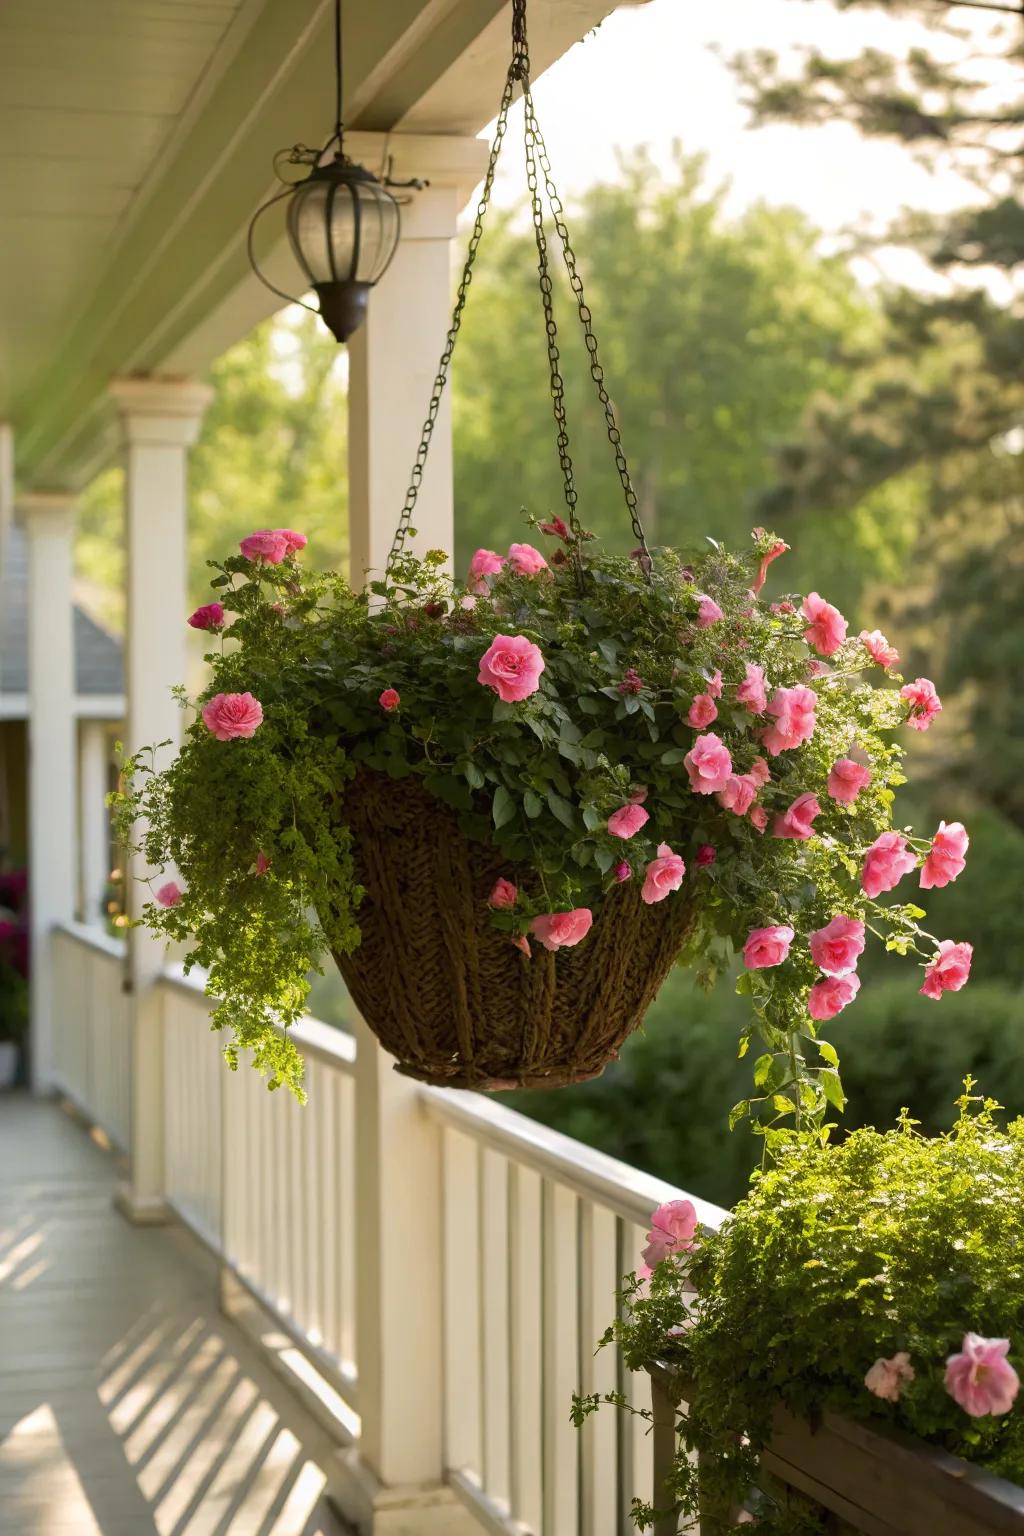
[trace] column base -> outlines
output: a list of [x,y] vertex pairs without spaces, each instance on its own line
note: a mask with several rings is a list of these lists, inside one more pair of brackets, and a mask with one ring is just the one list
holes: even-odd
[[383,1486],[359,1455],[356,1447],[335,1454],[328,1466],[326,1500],[360,1536],[480,1536],[481,1526],[453,1490],[445,1486],[391,1488]]
[[168,1224],[173,1218],[173,1214],[165,1200],[158,1196],[142,1196],[137,1194],[128,1181],[117,1184],[113,1198],[114,1208],[132,1224],[145,1226]]

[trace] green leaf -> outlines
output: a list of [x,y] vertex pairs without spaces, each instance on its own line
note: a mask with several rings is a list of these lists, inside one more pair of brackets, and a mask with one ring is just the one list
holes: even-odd
[[729,1129],[734,1130],[737,1124],[750,1113],[750,1102],[747,1098],[736,1103],[729,1112]]
[[669,766],[682,763],[687,755],[687,750],[682,748],[672,748],[661,754],[660,760],[663,765]]
[[543,802],[534,790],[529,789],[524,793],[523,802],[524,811],[529,818],[534,819],[540,815],[543,808]]
[[582,817],[585,827],[590,831],[594,831],[600,828],[604,825],[605,819],[603,815],[597,811],[595,807],[588,805],[583,808]]
[[820,1056],[833,1067],[838,1069],[839,1063],[838,1053],[835,1048],[830,1042],[823,1040],[817,1042]]
[[553,815],[564,825],[571,830],[576,826],[576,818],[572,804],[552,789],[548,791],[547,798],[549,807]]
[[601,846],[596,849],[594,859],[596,865],[603,874],[607,874],[612,865],[615,861],[616,855],[614,851],[606,846]]
[[469,762],[466,766],[464,771],[466,780],[472,788],[477,789],[482,788],[485,782],[485,776],[475,763]]
[[756,1087],[764,1087],[767,1083],[771,1074],[775,1058],[771,1053],[764,1053],[756,1061],[754,1067],[754,1082]]
[[830,1069],[825,1069],[820,1074],[821,1084],[826,1100],[836,1109],[841,1112],[845,1108],[846,1100],[838,1073]]
[[516,809],[515,802],[507,789],[503,785],[499,785],[495,792],[492,803],[492,818],[495,829],[499,829],[513,819]]

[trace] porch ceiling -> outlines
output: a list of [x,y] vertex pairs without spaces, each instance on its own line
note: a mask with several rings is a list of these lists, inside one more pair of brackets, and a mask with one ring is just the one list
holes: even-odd
[[[270,189],[274,151],[297,141],[319,142],[331,113],[331,0],[6,0],[0,11],[0,419],[14,423],[20,485],[79,485],[95,469],[111,376],[201,366],[234,337],[208,322],[213,313],[237,315],[238,334],[277,305],[249,288],[244,238],[250,215]],[[465,135],[478,133],[492,115],[507,61],[509,8],[502,0],[388,0],[388,4],[346,6],[346,114],[353,129]],[[531,47],[538,74],[615,7],[614,0],[530,0]],[[243,288],[248,302],[228,303]]]

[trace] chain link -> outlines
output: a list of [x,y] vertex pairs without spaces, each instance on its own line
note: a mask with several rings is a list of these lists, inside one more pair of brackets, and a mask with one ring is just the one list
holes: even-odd
[[513,54],[506,78],[489,159],[452,318],[437,371],[411,479],[385,569],[390,574],[408,535],[461,323],[483,230],[483,219],[490,202],[498,159],[504,140],[516,82],[522,82],[527,176],[536,244],[558,452],[578,583],[582,586],[582,531],[577,512],[578,503],[565,406],[565,390],[552,301],[552,284],[538,170],[539,163],[571,287],[574,294],[590,361],[590,370],[604,413],[606,425],[645,577],[651,580],[652,562],[640,518],[615,412],[607,390],[592,321],[565,220],[564,207],[553,183],[551,166],[533,104],[526,27],[526,0],[513,0],[512,36]]

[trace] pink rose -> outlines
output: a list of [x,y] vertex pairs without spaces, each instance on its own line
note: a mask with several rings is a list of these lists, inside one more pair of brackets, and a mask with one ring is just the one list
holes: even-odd
[[182,900],[184,893],[180,886],[175,881],[169,881],[160,887],[155,894],[157,903],[163,907],[170,908],[177,906]]
[[501,556],[489,549],[481,548],[475,551],[469,564],[466,585],[470,592],[479,596],[487,596],[490,589],[485,578],[490,575],[496,575],[501,572],[504,563]]
[[816,797],[811,792],[800,795],[781,815],[776,817],[772,829],[772,836],[776,838],[802,840],[810,838],[813,832],[813,822],[821,813],[821,807]]
[[392,712],[396,710],[400,703],[400,694],[393,688],[387,688],[380,693],[378,700],[379,706],[386,712]]
[[865,924],[861,921],[839,913],[827,925],[809,935],[809,947],[812,958],[820,970],[832,976],[840,976],[855,969],[859,958],[865,947]]
[[517,887],[504,877],[498,877],[488,897],[488,905],[494,909],[508,909],[514,907],[517,901],[518,893]]
[[255,860],[255,875],[261,876],[267,873],[271,867],[272,861],[262,850],[257,852]]
[[685,872],[685,863],[681,856],[673,852],[668,844],[662,843],[657,850],[657,857],[647,865],[641,893],[642,900],[647,904],[654,904],[664,899],[681,885]]
[[295,553],[306,547],[308,541],[307,536],[300,532],[285,528],[272,530],[285,541],[287,553]]
[[712,677],[708,682],[707,693],[714,699],[721,697],[723,685],[722,671],[717,668]]
[[944,887],[955,880],[965,867],[969,838],[964,826],[956,822],[947,825],[943,820],[933,838],[932,845],[922,868],[920,882],[922,888],[927,889]]
[[542,554],[533,546],[523,543],[512,543],[509,549],[507,559],[509,564],[517,574],[529,576],[537,575],[549,569],[548,565]]
[[795,615],[796,610],[793,604],[788,601],[773,602],[770,606],[770,611],[773,615],[781,617],[782,616]]
[[520,702],[538,690],[540,674],[545,670],[545,662],[539,647],[525,637],[497,635],[480,661],[477,682],[494,690],[502,702]]
[[806,675],[812,679],[830,675],[831,669],[826,662],[816,658],[812,658],[808,660],[806,668]]
[[528,958],[532,958],[532,951],[527,937],[523,934],[517,934],[512,937],[511,942]]
[[593,919],[590,909],[582,908],[569,911],[538,916],[531,923],[530,930],[546,949],[554,951],[564,947],[572,947],[579,943],[591,929]]
[[872,899],[885,892],[892,890],[907,873],[916,867],[916,857],[909,851],[905,838],[894,830],[880,835],[867,851],[861,877],[862,890]]
[[880,630],[876,629],[872,631],[862,630],[858,636],[872,660],[881,667],[887,668],[900,660],[897,650],[887,640]]
[[760,592],[764,585],[769,564],[789,550],[790,546],[780,539],[761,558],[757,577],[749,590],[756,594]]
[[746,675],[744,681],[738,685],[736,693],[736,702],[745,705],[750,713],[759,714],[764,712],[767,701],[764,671],[759,665],[747,663],[745,667]]
[[710,596],[702,595],[699,600],[697,624],[699,628],[706,628],[719,621],[723,618],[723,611],[717,603]]
[[614,878],[617,883],[622,883],[632,878],[633,871],[629,863],[625,861],[620,861],[615,867],[614,872]]
[[919,990],[920,994],[937,1001],[945,991],[960,991],[969,978],[973,951],[972,944],[944,940],[939,943],[935,956],[926,969],[924,982]]
[[776,687],[766,707],[766,713],[773,717],[775,723],[761,732],[761,738],[769,753],[774,756],[785,750],[794,749],[810,739],[815,729],[816,694],[802,683],[792,687]]
[[250,561],[265,561],[272,564],[278,564],[282,562],[289,551],[288,543],[281,532],[269,529],[256,531],[240,541],[240,549],[243,556]]
[[633,804],[644,804],[648,798],[649,790],[647,786],[643,785],[631,785],[628,800]]
[[223,605],[217,601],[199,607],[189,616],[187,623],[192,627],[198,630],[215,631],[224,626],[225,612]]
[[760,805],[756,805],[751,809],[749,819],[751,823],[759,833],[763,833],[768,825],[768,814],[765,808]]
[[770,769],[765,759],[759,756],[754,761],[749,771],[749,775],[759,788],[770,781]]
[[571,540],[570,530],[564,521],[560,516],[555,516],[551,520],[539,522],[538,526],[540,531],[548,535],[558,537],[568,544]]
[[943,708],[932,681],[924,678],[917,678],[913,683],[905,685],[900,689],[900,695],[909,702],[908,724],[913,728],[922,731],[928,729],[932,721]]
[[915,1379],[915,1372],[910,1362],[909,1354],[905,1351],[900,1351],[890,1358],[879,1358],[865,1375],[864,1384],[868,1390],[881,1400],[895,1402],[899,1400],[903,1387]]
[[811,988],[808,999],[808,1011],[811,1017],[820,1021],[832,1018],[852,1002],[860,989],[860,979],[855,973],[843,976],[829,976],[815,983]]
[[668,1202],[659,1206],[651,1216],[651,1229],[647,1234],[647,1245],[641,1253],[646,1265],[652,1267],[669,1257],[683,1251],[691,1251],[694,1245],[693,1240],[697,1224],[696,1209],[690,1200],[682,1199]]
[[841,758],[834,763],[830,771],[827,782],[827,790],[831,798],[841,803],[853,803],[861,790],[871,782],[872,775],[870,769],[849,758]]
[[218,741],[226,741],[237,738],[251,738],[262,722],[263,712],[261,704],[249,692],[241,693],[221,693],[212,698],[202,709],[203,722]]
[[649,815],[639,803],[630,803],[613,813],[608,819],[607,830],[613,836],[623,839],[632,838],[649,821]]
[[743,955],[744,966],[749,969],[771,968],[785,962],[794,937],[794,928],[785,924],[752,929],[744,946]]
[[698,794],[711,794],[724,789],[732,772],[730,753],[717,735],[709,732],[698,737],[693,747],[683,760],[688,773],[691,787]]
[[810,625],[802,637],[822,655],[827,657],[833,655],[847,638],[847,621],[835,607],[824,600],[815,592],[811,592],[803,601],[801,612]]
[[687,720],[690,725],[697,729],[702,729],[717,719],[718,711],[714,700],[709,693],[695,695],[688,712]]
[[747,813],[756,797],[759,786],[751,774],[741,775],[731,774],[725,786],[717,795],[718,803],[725,809],[741,817]]
[[698,867],[709,867],[715,864],[717,860],[717,852],[714,846],[706,844],[699,847],[696,857],[696,863]]
[[1019,1391],[1019,1375],[1006,1359],[1010,1345],[1008,1339],[989,1339],[968,1331],[963,1338],[960,1352],[948,1357],[945,1374],[945,1389],[971,1417],[1005,1414],[1010,1411]]

